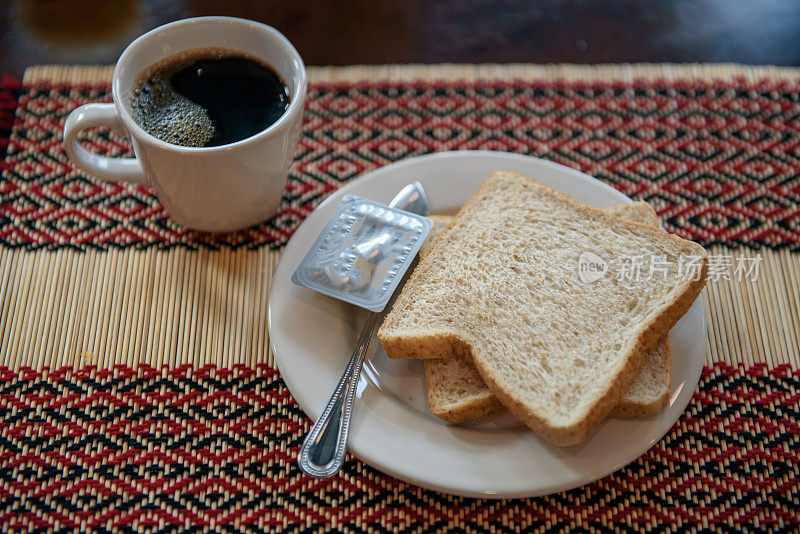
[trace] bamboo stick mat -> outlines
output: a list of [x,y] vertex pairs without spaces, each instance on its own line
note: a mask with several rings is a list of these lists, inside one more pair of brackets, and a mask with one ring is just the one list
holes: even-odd
[[[379,532],[616,531],[755,530],[798,531],[800,498],[798,349],[800,345],[800,178],[800,69],[725,65],[476,65],[312,67],[302,136],[280,211],[273,220],[236,234],[209,237],[174,226],[149,188],[98,182],[71,167],[60,143],[64,120],[71,109],[86,102],[109,101],[109,67],[43,66],[29,69],[18,92],[0,190],[0,531],[194,532],[331,531]],[[293,229],[331,192],[363,172],[415,155],[456,148],[505,150],[549,159],[585,171],[634,198],[652,203],[665,229],[704,244],[712,256],[729,258],[731,268],[710,281],[704,295],[708,337],[707,365],[690,406],[668,434],[634,462],[602,480],[542,498],[493,501],[461,498],[422,489],[382,474],[351,457],[338,476],[322,481],[305,478],[296,467],[297,449],[310,424],[282,382],[270,358],[266,314],[271,274]],[[88,148],[113,156],[131,156],[130,144],[112,132],[94,131],[85,135]],[[737,278],[733,269],[739,259],[760,260],[757,278]]]
[[[14,250],[0,256],[0,346],[4,347],[2,365],[12,369],[96,365],[106,368],[124,364],[216,366],[272,364],[268,340],[266,307],[272,273],[280,254],[270,250],[197,250],[141,251],[113,250],[105,251],[34,251]],[[735,279],[732,275],[709,283],[704,295],[708,334],[706,363],[790,365],[798,369],[800,324],[800,257],[787,251],[738,251],[748,257],[761,254],[760,273],[755,281]],[[714,246],[710,254],[731,254],[726,247]]]
[[272,363],[268,353],[267,306],[271,275],[279,254],[269,250],[210,250],[130,251],[113,249],[108,251],[32,251],[14,250],[0,257],[0,313],[4,318],[0,332],[0,344],[5,348],[1,364],[13,369],[28,367],[37,369],[94,365],[106,368],[119,364],[134,366],[141,363],[174,367],[189,364],[199,367],[210,364],[228,368],[236,364]]

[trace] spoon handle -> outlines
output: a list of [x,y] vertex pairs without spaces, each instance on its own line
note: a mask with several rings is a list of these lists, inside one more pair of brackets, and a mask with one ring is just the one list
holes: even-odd
[[367,349],[378,322],[379,314],[370,311],[347,366],[326,407],[306,437],[300,449],[298,463],[301,469],[309,475],[318,478],[330,477],[340,469],[344,460],[347,438],[359,376]]

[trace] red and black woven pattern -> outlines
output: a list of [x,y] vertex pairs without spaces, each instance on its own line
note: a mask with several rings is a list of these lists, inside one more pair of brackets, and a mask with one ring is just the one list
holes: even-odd
[[[14,120],[18,95],[21,89],[21,84],[19,80],[4,73],[0,75],[0,160],[4,162],[8,147]],[[2,169],[3,163],[0,163],[0,169]]]
[[[98,182],[77,172],[66,158],[60,139],[64,121],[71,109],[89,101],[110,101],[108,87],[68,87],[43,84],[25,88],[19,100],[7,164],[0,185],[0,244],[13,247],[197,246],[283,246],[298,223],[340,184],[369,170],[402,158],[437,151],[465,149],[503,150],[543,157],[585,171],[635,198],[647,200],[657,208],[666,229],[701,243],[799,248],[800,233],[800,86],[795,82],[652,82],[550,83],[520,80],[508,82],[442,83],[362,83],[354,85],[313,85],[310,89],[302,136],[280,212],[272,220],[242,232],[225,236],[199,235],[174,225],[149,188]],[[85,136],[90,149],[112,155],[130,155],[129,143],[114,134],[100,131]]]
[[322,481],[300,476],[294,459],[309,424],[273,368],[193,369],[116,368],[112,370],[0,371],[0,529],[67,532],[90,529],[100,531],[198,532],[209,526],[215,532],[313,531],[342,525],[356,531],[396,529],[432,533],[454,525],[461,532],[521,531],[537,527],[555,533],[568,526],[629,531],[662,531],[668,528],[709,528],[734,532],[753,528],[796,533],[800,526],[800,375],[785,366],[769,370],[765,366],[735,367],[720,364],[704,370],[699,392],[672,431],[643,456],[614,475],[572,491],[526,500],[484,501],[454,497],[417,488],[381,474],[355,460],[348,460],[340,476]]
[[[719,363],[705,370],[698,389],[685,413],[667,435],[639,459],[611,476],[571,491],[536,499],[489,501],[453,497],[405,484],[350,458],[339,476],[321,482],[299,475],[295,456],[309,423],[272,367],[196,368],[129,367],[11,371],[0,367],[0,531],[247,532],[322,531],[334,528],[362,531],[462,532],[595,530],[650,531],[681,529],[800,531],[800,372],[787,365],[739,367]],[[60,137],[66,115],[81,103],[110,100],[108,86],[78,87],[42,83],[24,88],[8,78],[0,80],[0,134],[13,126],[0,184],[0,248],[213,247],[282,247],[300,221],[333,190],[361,173],[402,158],[437,151],[465,149],[505,150],[547,158],[587,172],[631,196],[654,204],[666,229],[705,244],[800,249],[800,82],[711,81],[567,82],[510,81],[317,84],[310,87],[303,133],[279,214],[273,220],[226,237],[197,234],[174,225],[150,188],[100,182],[78,172],[66,158]],[[129,143],[112,132],[90,131],[83,136],[89,149],[110,155],[131,156]]]

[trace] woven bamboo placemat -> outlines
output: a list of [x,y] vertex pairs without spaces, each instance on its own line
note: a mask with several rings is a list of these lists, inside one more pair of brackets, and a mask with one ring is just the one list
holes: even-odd
[[[735,529],[742,525],[788,531],[798,528],[798,362],[800,358],[800,96],[799,70],[725,65],[625,65],[621,66],[441,65],[312,68],[303,133],[279,214],[262,225],[227,236],[201,235],[174,225],[149,188],[100,182],[73,169],[61,145],[62,122],[74,107],[90,101],[110,101],[110,67],[33,66],[13,94],[13,126],[0,184],[0,407],[4,437],[0,441],[1,525],[10,528],[189,531],[194,528],[223,530],[326,529],[437,531],[459,526],[471,531],[613,527],[631,531],[695,526]],[[416,154],[457,149],[496,149],[535,155],[577,168],[655,206],[665,229],[706,245],[715,263],[705,296],[709,349],[702,383],[686,413],[666,437],[635,463],[601,481],[547,498],[496,502],[456,498],[411,487],[349,459],[341,476],[319,483],[302,477],[293,460],[308,423],[279,379],[269,352],[266,311],[271,272],[294,228],[328,194],[363,172]],[[108,155],[131,156],[130,144],[112,132],[92,131],[84,137],[89,148]]]

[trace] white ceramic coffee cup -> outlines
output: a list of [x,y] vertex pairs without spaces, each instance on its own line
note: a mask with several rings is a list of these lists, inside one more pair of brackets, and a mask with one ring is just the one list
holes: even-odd
[[[86,104],[74,110],[67,119],[64,131],[64,144],[68,155],[76,165],[91,175],[105,180],[147,184],[153,187],[158,197],[174,220],[185,227],[208,232],[228,232],[261,222],[273,215],[278,208],[300,131],[307,83],[304,63],[296,50],[284,36],[272,27],[252,21],[227,17],[203,17],[177,21],[152,30],[132,42],[123,52],[114,69],[112,84],[113,104]],[[133,119],[130,106],[130,89],[143,70],[169,56],[189,49],[204,47],[224,47],[242,51],[261,59],[274,68],[288,86],[291,100],[289,107],[279,120],[260,133],[235,143],[212,147],[182,147],[159,140],[142,129]],[[129,136],[136,158],[111,158],[91,153],[78,143],[77,136],[81,130],[96,126],[108,127]]]

